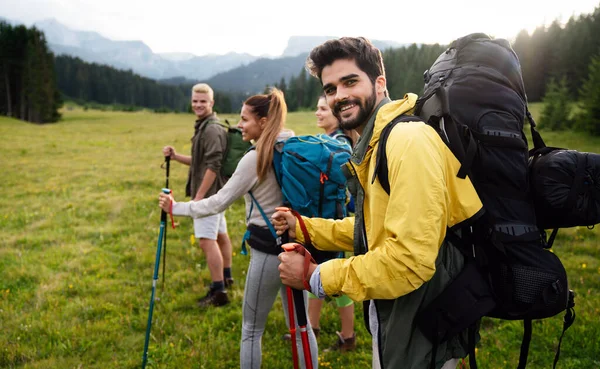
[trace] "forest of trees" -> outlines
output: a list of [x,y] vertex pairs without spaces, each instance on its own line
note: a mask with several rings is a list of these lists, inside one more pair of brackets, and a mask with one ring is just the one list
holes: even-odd
[[58,110],[61,104],[60,94],[56,86],[54,67],[54,56],[48,49],[44,34],[35,28],[28,28],[24,26],[12,26],[5,22],[0,22],[0,114],[35,123],[43,123],[56,122],[60,117]]
[[570,18],[568,22],[563,27],[556,21],[548,27],[539,27],[530,35],[524,31],[520,32],[513,43],[513,47],[520,58],[527,95],[530,101],[541,101],[544,95],[550,80],[560,80],[565,76],[568,89],[573,96],[573,100],[577,99],[581,87],[588,76],[588,68],[594,56],[600,54],[600,6],[592,13]]
[[[109,66],[85,62],[78,58],[64,55],[56,56],[55,67],[59,89],[65,97],[81,103],[92,102],[109,105],[118,105],[131,108],[136,107],[143,107],[162,112],[168,111],[183,112],[190,111],[190,95],[193,84],[180,84],[160,83],[155,80],[139,76],[130,70],[126,71],[116,69]],[[232,111],[231,102],[228,95],[215,92],[215,110],[222,113],[228,113]]]

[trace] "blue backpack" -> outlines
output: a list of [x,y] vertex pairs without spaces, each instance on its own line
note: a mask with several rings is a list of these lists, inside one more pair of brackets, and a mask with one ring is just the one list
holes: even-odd
[[296,136],[276,145],[273,163],[277,179],[282,190],[285,204],[304,216],[336,219],[340,219],[346,216],[346,179],[342,173],[340,167],[347,162],[351,154],[351,147],[347,143],[324,134]]
[[[340,219],[346,216],[346,179],[341,170],[341,166],[347,162],[351,155],[351,146],[345,141],[339,140],[324,134],[313,135],[293,136],[285,141],[276,143],[274,150],[273,165],[276,177],[282,191],[284,204],[304,216],[336,219]],[[336,252],[321,251],[311,247],[310,252],[318,263],[335,257],[340,253]],[[275,239],[278,239],[268,217],[250,191],[253,202],[263,217]],[[242,240],[242,254],[247,255],[245,244],[250,235],[248,230]]]

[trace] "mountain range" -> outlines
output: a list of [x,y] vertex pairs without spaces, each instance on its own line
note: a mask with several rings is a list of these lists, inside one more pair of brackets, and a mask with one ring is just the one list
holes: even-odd
[[[154,53],[148,45],[141,41],[117,41],[109,39],[96,32],[74,30],[62,24],[55,19],[47,19],[32,24],[44,33],[49,47],[57,55],[63,54],[79,58],[87,62],[109,65],[118,69],[130,70],[140,75],[170,84],[181,83],[193,84],[197,81],[207,81],[217,90],[254,93],[264,88],[264,81],[271,83],[279,82],[283,78],[287,79],[298,74],[303,65],[308,53],[312,48],[333,37],[325,36],[293,36],[289,38],[287,46],[280,57],[268,57],[232,52],[222,55],[208,55],[198,56],[187,52],[164,53]],[[392,47],[400,47],[404,45],[391,41],[372,41],[381,50]],[[14,25],[20,23],[0,17],[0,19]]]
[[[279,83],[283,77],[287,82],[292,76],[297,76],[304,65],[307,57],[311,49],[326,41],[336,37],[328,36],[293,36],[288,39],[288,44],[281,57],[273,59],[269,58],[261,58],[252,62],[218,74],[209,79],[208,83],[214,88],[221,91],[232,92],[241,92],[247,94],[255,93],[263,90],[265,86],[265,81],[269,84]],[[393,41],[388,41],[372,40],[373,44],[381,50],[406,46]]]
[[223,55],[212,55],[198,56],[186,53],[170,53],[164,54],[154,53],[143,41],[116,41],[106,38],[95,32],[73,30],[65,26],[54,19],[49,19],[34,23],[34,26],[44,32],[50,48],[57,55],[64,54],[80,58],[85,61],[109,65],[119,69],[130,69],[140,75],[154,79],[163,79],[181,76],[190,79],[199,80],[206,79],[216,74],[256,60],[259,57],[244,53],[230,53]]

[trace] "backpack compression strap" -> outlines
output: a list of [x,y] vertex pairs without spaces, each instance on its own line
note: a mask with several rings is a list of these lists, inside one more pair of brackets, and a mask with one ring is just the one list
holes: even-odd
[[400,115],[387,124],[382,131],[380,137],[377,152],[376,165],[371,183],[375,182],[375,178],[378,177],[380,184],[387,194],[390,195],[390,186],[389,182],[386,150],[385,149],[387,140],[392,130],[397,123],[404,122],[423,122],[419,117],[412,115]]
[[[536,129],[536,124],[527,106],[526,107],[526,116],[528,119],[530,123],[530,129],[532,138],[534,145],[534,147],[531,151],[539,150],[540,149],[546,147],[546,145],[540,134]],[[531,152],[530,152],[530,157],[531,155],[532,157]]]

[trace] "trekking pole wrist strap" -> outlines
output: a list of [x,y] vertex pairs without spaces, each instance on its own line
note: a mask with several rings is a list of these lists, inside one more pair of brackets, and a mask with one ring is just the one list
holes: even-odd
[[303,273],[302,280],[304,289],[311,292],[310,279],[308,275],[309,269],[311,262],[316,264],[316,262],[309,251],[305,247],[298,243],[288,244],[284,248],[286,252],[294,251],[298,252],[300,255],[304,256],[303,267]]
[[[311,292],[310,281],[308,274],[309,268],[311,261],[316,263],[309,251],[305,248],[301,246],[304,251],[304,255],[305,257],[304,261],[303,278],[303,283],[305,289]],[[312,243],[306,226],[301,215],[296,211],[292,209],[292,213],[296,218],[301,229],[303,236],[305,245],[312,246]]]
[[170,202],[169,214],[171,222],[172,228],[174,229],[176,228],[173,215],[173,201]]
[[306,226],[301,215],[296,211],[292,209],[291,210],[292,214],[296,217],[298,224],[300,227],[304,240],[304,244],[308,246],[312,246],[312,243]]

